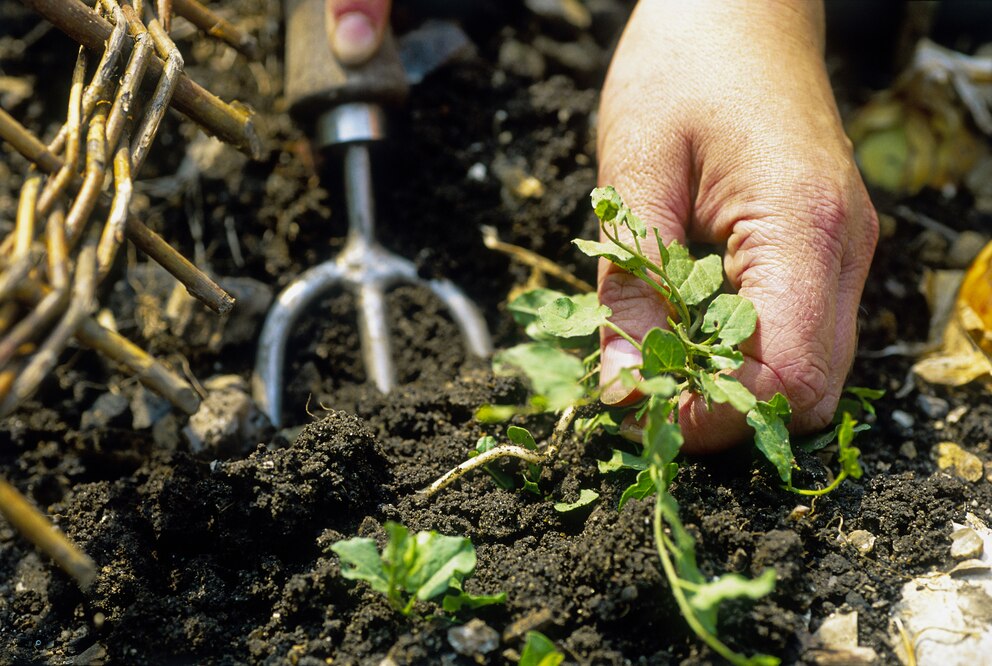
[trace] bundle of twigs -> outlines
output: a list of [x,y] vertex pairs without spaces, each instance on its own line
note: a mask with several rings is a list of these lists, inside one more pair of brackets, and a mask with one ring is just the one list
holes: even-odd
[[[167,33],[173,10],[244,53],[253,54],[254,42],[194,0],[157,0],[158,17],[152,17],[152,8],[117,0],[99,0],[95,9],[78,0],[23,0],[28,5],[80,44],[72,79],[67,120],[53,140],[46,145],[1,108],[0,135],[33,164],[22,186],[12,232],[0,242],[0,418],[9,414],[34,393],[72,339],[120,365],[187,414],[197,411],[201,398],[190,383],[125,338],[95,321],[97,287],[107,277],[125,237],[165,268],[212,310],[222,314],[233,308],[234,298],[129,212],[134,180],[148,155],[163,116],[170,104],[213,134],[255,157],[261,152],[249,109],[237,103],[226,104],[183,74],[183,58]],[[45,536],[43,524],[25,512],[10,486],[0,486],[0,511],[36,543],[64,543]],[[79,574],[80,556],[71,556],[69,569],[84,585],[94,572]],[[96,54],[100,57],[87,83],[88,63]],[[49,549],[56,562],[65,559]]]

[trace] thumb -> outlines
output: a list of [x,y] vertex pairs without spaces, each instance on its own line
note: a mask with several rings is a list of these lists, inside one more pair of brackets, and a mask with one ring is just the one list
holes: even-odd
[[338,60],[345,66],[353,66],[362,64],[371,58],[380,46],[388,19],[390,7],[390,0],[325,0],[328,38],[332,49]]

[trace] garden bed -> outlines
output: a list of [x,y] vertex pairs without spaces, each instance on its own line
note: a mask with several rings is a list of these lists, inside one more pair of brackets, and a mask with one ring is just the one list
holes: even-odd
[[[502,430],[473,419],[477,406],[523,399],[521,386],[467,354],[439,301],[414,287],[400,286],[389,294],[391,328],[401,386],[385,397],[365,383],[352,296],[335,293],[314,309],[290,343],[285,421],[296,428],[262,437],[257,447],[225,459],[189,455],[177,414],[145,418],[157,403],[136,383],[87,351],[72,351],[34,399],[0,423],[0,473],[43,508],[100,566],[99,579],[86,595],[5,523],[0,523],[0,661],[7,663],[175,663],[498,664],[520,651],[525,631],[535,628],[554,640],[569,662],[585,664],[703,664],[717,660],[687,629],[663,579],[650,530],[651,501],[616,506],[632,476],[600,474],[596,464],[622,443],[601,434],[584,443],[570,437],[535,493],[501,490],[486,473],[472,474],[428,501],[416,493],[467,456],[480,436]],[[495,226],[502,240],[532,249],[594,283],[596,267],[567,242],[597,233],[587,196],[595,184],[596,93],[626,9],[600,1],[591,31],[491,1],[465,24],[478,52],[443,67],[413,89],[406,108],[395,114],[391,138],[373,152],[379,237],[386,246],[414,261],[424,277],[448,276],[482,307],[500,347],[519,336],[504,305],[508,292],[527,280],[529,270],[484,247],[479,226]],[[835,611],[857,611],[860,642],[887,664],[896,660],[890,614],[904,583],[925,572],[951,569],[949,532],[969,511],[987,520],[992,490],[985,474],[973,482],[935,465],[937,444],[950,440],[987,462],[992,434],[992,410],[985,390],[907,386],[912,357],[858,358],[849,383],[887,389],[872,429],[858,437],[865,475],[810,503],[779,488],[775,473],[744,448],[722,456],[687,460],[673,487],[704,573],[777,571],[777,589],[759,602],[733,603],[720,616],[720,637],[738,651],[774,654],[786,663],[815,662],[813,633]],[[197,37],[180,40],[191,76],[225,99],[240,99],[259,110],[271,151],[262,162],[246,163],[233,148],[210,149],[178,116],[169,115],[146,167],[153,184],[142,188],[145,221],[192,257],[199,241],[215,275],[247,277],[278,290],[302,270],[337,253],[345,232],[339,165],[311,155],[303,134],[282,114],[281,89],[281,36],[276,1],[242,0],[226,4],[258,35],[265,55],[254,67]],[[330,543],[357,535],[382,539],[389,519],[416,529],[470,537],[478,552],[478,567],[465,589],[478,594],[506,593],[506,602],[473,613],[501,637],[496,650],[460,655],[449,639],[450,621],[404,619],[365,585],[343,579]],[[898,200],[876,193],[876,206],[888,216],[862,304],[861,351],[927,339],[930,313],[917,288],[925,268],[943,268],[950,260],[946,241],[895,212],[903,205],[959,231],[989,227],[963,196],[949,201],[932,194]],[[225,331],[222,344],[207,345],[213,315],[197,314],[181,336],[154,321],[172,289],[131,256],[102,300],[123,334],[202,380],[220,374],[250,375],[259,316],[246,317],[247,335]],[[9,76],[35,76],[36,99],[19,101],[12,112],[42,134],[63,116],[73,46],[54,30],[2,65]],[[0,166],[0,217],[10,220],[25,165],[4,146]],[[826,482],[829,468],[817,456],[803,454],[797,486]],[[552,504],[574,501],[585,487],[599,491],[599,500],[584,510],[560,514]],[[7,36],[24,36],[37,21],[26,10],[10,9]],[[544,193],[523,197],[513,186],[519,173],[539,180]],[[197,152],[198,174],[190,180],[173,178],[183,158]],[[867,553],[843,537],[856,529],[875,536]],[[537,436],[551,433],[551,416],[522,420]],[[409,8],[397,14],[400,31],[422,18]],[[239,240],[231,242],[226,221],[232,219]],[[39,62],[52,65],[42,80]]]

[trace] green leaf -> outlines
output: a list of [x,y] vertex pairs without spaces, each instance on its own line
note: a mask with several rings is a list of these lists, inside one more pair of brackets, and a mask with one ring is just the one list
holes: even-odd
[[606,186],[593,189],[590,195],[592,207],[598,219],[603,222],[608,222],[614,220],[624,206],[622,199],[616,189],[612,186]]
[[406,589],[420,600],[428,600],[443,594],[448,590],[450,580],[457,575],[467,576],[472,574],[476,565],[476,557],[475,550],[468,538],[441,535],[434,532],[418,532],[414,537],[416,544],[413,558],[409,565]]
[[786,423],[791,411],[783,394],[777,393],[768,402],[758,401],[747,414],[746,421],[755,431],[755,445],[774,466],[785,484],[791,486],[791,476],[794,463]]
[[538,319],[538,310],[542,307],[555,300],[567,296],[563,293],[555,290],[540,288],[536,288],[523,293],[510,302],[507,307],[517,324],[521,326],[526,326]]
[[660,468],[675,460],[683,443],[683,438],[679,425],[668,420],[674,406],[669,401],[654,396],[649,399],[647,415],[643,436],[643,443],[644,447],[643,456],[653,465]]
[[536,631],[527,631],[525,643],[517,666],[558,666],[565,658],[564,654],[558,651],[554,643],[544,635]]
[[663,398],[667,398],[671,397],[675,394],[678,385],[675,379],[669,375],[660,375],[643,380],[637,385],[637,389],[642,393],[646,395],[654,395]]
[[483,423],[499,423],[508,420],[521,411],[521,407],[510,405],[495,405],[488,404],[480,406],[476,411],[475,419]]
[[599,493],[590,489],[581,489],[578,499],[574,502],[568,503],[562,502],[554,503],[553,508],[559,512],[566,513],[586,506],[596,501],[599,497]]
[[717,255],[710,255],[698,260],[693,260],[689,254],[688,249],[675,240],[668,247],[669,259],[665,266],[667,273],[687,305],[697,305],[719,291],[723,284],[723,276],[722,259]]
[[534,391],[545,398],[547,411],[556,411],[580,401],[585,393],[580,381],[586,372],[581,360],[547,343],[534,342],[521,344],[495,353],[493,361],[493,370],[496,375],[513,375],[526,377]]
[[[839,423],[836,426],[824,432],[798,437],[793,437],[791,440],[793,446],[805,452],[810,453],[821,450],[836,440],[838,436],[838,432],[841,427]],[[854,433],[870,430],[871,426],[868,424],[858,424],[852,428]]]
[[844,392],[855,396],[859,401],[862,409],[868,414],[875,416],[876,412],[873,402],[885,396],[885,389],[875,389],[851,386],[845,387]]
[[527,429],[518,426],[512,425],[507,428],[506,435],[511,442],[530,450],[537,450],[537,445],[535,439]]
[[449,593],[442,599],[442,608],[449,613],[457,613],[463,610],[473,610],[487,606],[505,603],[507,596],[505,592],[494,595],[475,595],[464,592],[462,582],[458,577],[454,577],[449,583],[449,589],[454,590],[455,594]]
[[743,363],[744,359],[743,354],[739,351],[723,345],[714,345],[710,350],[710,356],[706,359],[707,367],[715,371],[726,370],[733,370],[739,368]]
[[658,328],[652,328],[645,336],[642,342],[642,363],[641,374],[647,379],[664,373],[684,370],[686,362],[686,352],[683,344],[676,334],[670,331]]
[[699,376],[701,388],[704,395],[714,402],[719,403],[729,403],[737,410],[746,414],[756,405],[756,397],[735,378],[724,374],[710,375],[702,372]]
[[589,335],[598,331],[601,326],[605,325],[612,312],[609,307],[598,304],[595,295],[590,294],[593,298],[590,304],[588,299],[574,299],[567,297],[561,297],[541,307],[537,312],[544,331],[555,336],[569,338]]
[[336,542],[329,548],[338,555],[342,563],[341,573],[343,577],[352,580],[363,580],[369,583],[372,588],[380,593],[387,594],[389,590],[389,584],[375,541],[370,538],[355,537],[351,539]]
[[653,494],[656,490],[656,486],[651,474],[651,469],[644,469],[638,473],[637,477],[634,483],[627,487],[622,494],[618,506],[618,512],[630,499],[643,499]]
[[613,449],[610,460],[606,461],[601,460],[597,461],[599,472],[604,474],[618,471],[624,469],[631,469],[639,471],[647,469],[648,463],[643,457],[636,455],[617,449]]
[[759,599],[769,594],[774,590],[776,579],[775,570],[770,568],[764,570],[760,576],[754,579],[749,579],[735,573],[728,573],[721,576],[714,581],[705,583],[689,597],[690,605],[702,614],[716,611],[721,603],[726,600],[741,598]]
[[575,239],[571,242],[582,252],[588,256],[596,258],[601,257],[605,258],[614,264],[625,270],[632,272],[644,267],[646,263],[644,259],[629,252],[611,242],[601,242],[582,239]]
[[844,412],[842,423],[837,427],[839,449],[838,458],[842,469],[851,477],[858,480],[863,474],[863,470],[859,462],[860,450],[852,445],[856,431],[855,427],[856,423],[849,413]]
[[[513,490],[515,487],[513,477],[490,464],[482,467],[493,479],[497,485],[505,490]],[[468,454],[470,458],[478,456],[478,455],[498,446],[497,440],[491,436],[482,436],[477,442],[475,449]]]
[[708,333],[717,333],[717,338],[726,345],[731,346],[739,344],[749,338],[754,332],[757,321],[757,313],[752,303],[746,299],[736,294],[719,294],[709,305],[703,318],[702,331]]

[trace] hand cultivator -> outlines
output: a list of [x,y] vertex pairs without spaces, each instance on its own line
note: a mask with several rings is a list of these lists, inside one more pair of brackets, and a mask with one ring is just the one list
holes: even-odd
[[[129,212],[134,180],[148,155],[165,111],[171,105],[212,133],[255,157],[261,152],[248,108],[223,102],[185,77],[181,55],[167,33],[172,8],[244,52],[251,52],[254,42],[193,0],[159,1],[160,16],[143,22],[141,4],[101,0],[94,10],[79,0],[23,0],[33,9],[80,44],[72,80],[67,120],[53,140],[46,145],[0,108],[0,136],[33,164],[22,186],[13,230],[0,242],[0,417],[7,415],[33,394],[73,338],[134,374],[142,383],[166,397],[174,406],[191,415],[197,410],[201,397],[184,379],[126,339],[94,320],[99,285],[109,273],[125,237],[175,276],[195,296],[217,313],[229,312],[235,300]],[[80,556],[64,556],[65,540],[43,534],[52,529],[41,515],[33,516],[11,486],[1,485],[0,510],[37,543],[53,554],[84,585],[92,578],[92,571],[80,573]],[[88,84],[85,79],[92,52],[103,53]]]
[[[470,352],[483,357],[491,352],[490,336],[484,319],[473,304],[452,282],[443,279],[421,280],[413,263],[386,250],[375,240],[372,187],[367,143],[384,138],[382,104],[400,102],[408,89],[403,65],[389,39],[371,61],[357,68],[344,68],[333,58],[328,41],[322,0],[287,0],[287,93],[293,114],[299,118],[317,118],[316,135],[318,147],[345,145],[345,186],[349,226],[348,239],[339,257],[308,269],[278,296],[261,333],[253,383],[254,398],[276,426],[280,425],[284,354],[294,323],[318,297],[337,284],[355,289],[358,297],[360,334],[365,364],[376,387],[385,394],[396,384],[385,313],[385,288],[402,280],[427,287],[446,304],[463,333]],[[422,60],[409,69],[423,70]],[[434,53],[429,59],[444,61]]]

